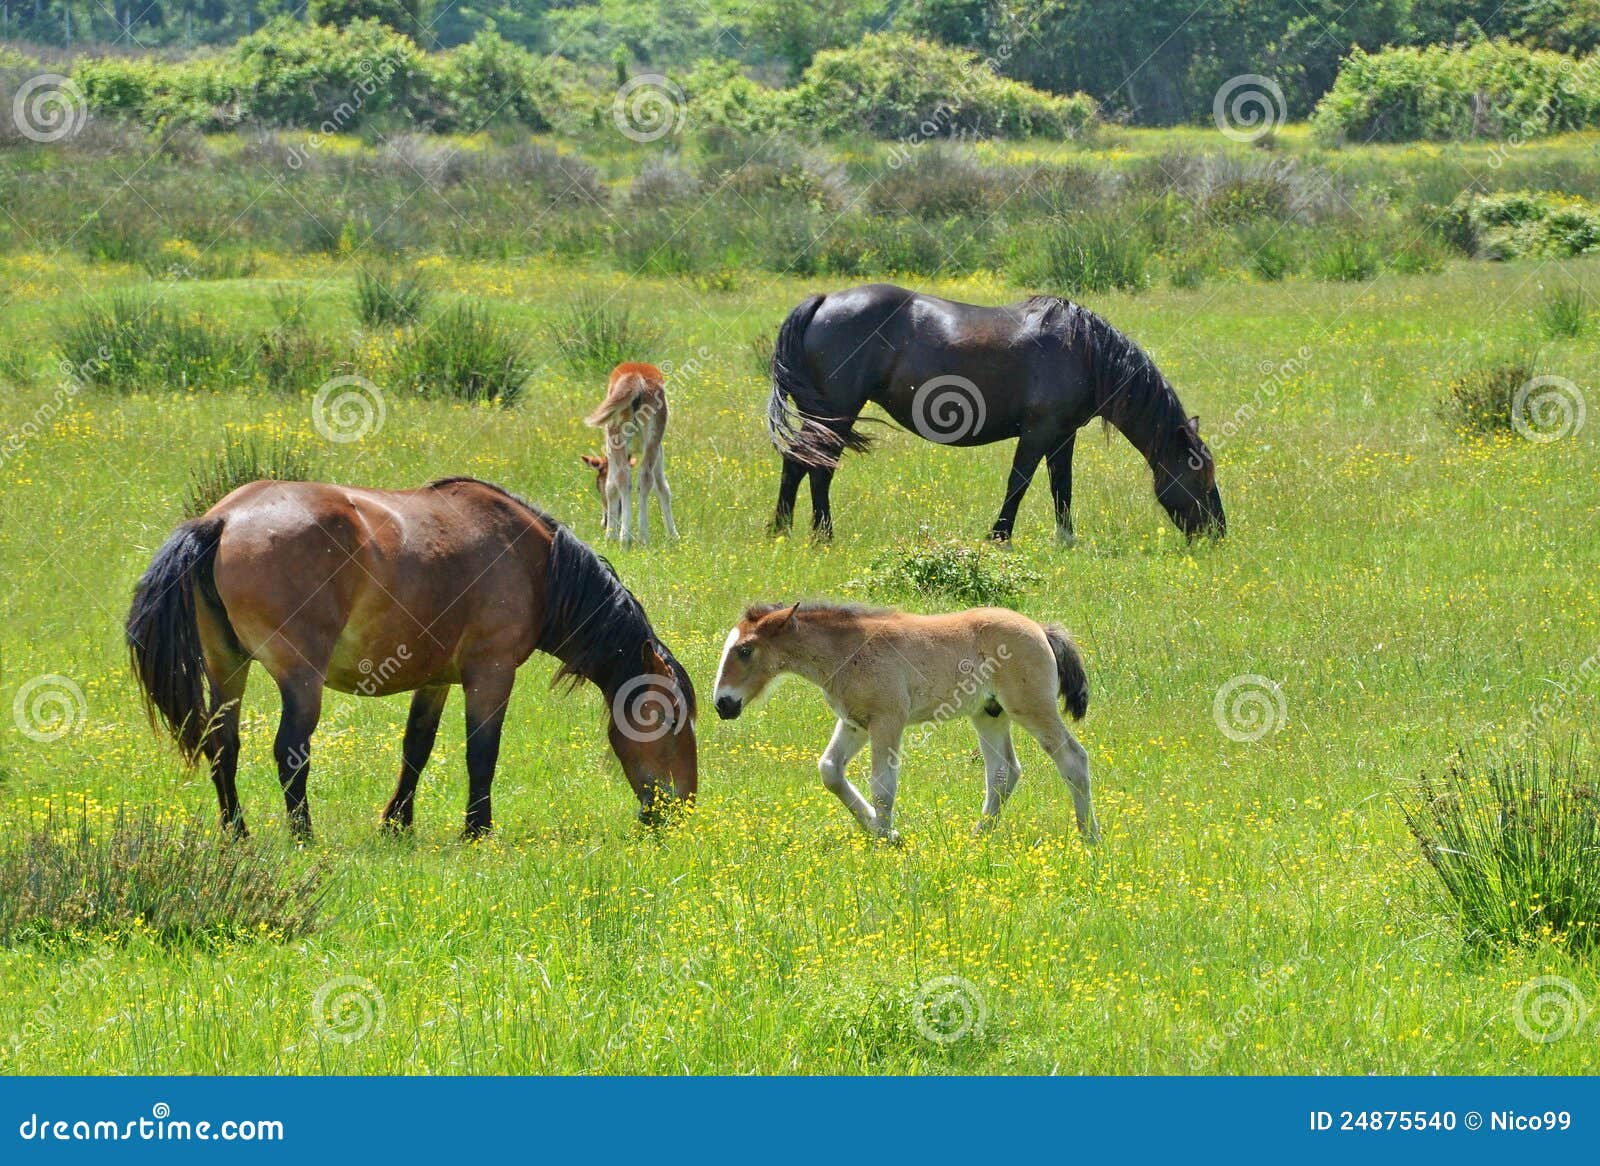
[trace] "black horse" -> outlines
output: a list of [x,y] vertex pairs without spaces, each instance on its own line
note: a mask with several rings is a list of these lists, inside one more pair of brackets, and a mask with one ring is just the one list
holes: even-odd
[[783,322],[773,354],[769,431],[784,460],[774,530],[789,529],[800,480],[810,474],[813,532],[825,538],[833,532],[828,490],[844,450],[866,451],[873,440],[856,426],[866,402],[878,403],[896,422],[930,440],[964,447],[1018,438],[1005,499],[991,532],[994,540],[1009,540],[1017,510],[1041,459],[1048,464],[1059,538],[1071,542],[1071,467],[1076,433],[1097,416],[1120,430],[1151,465],[1157,499],[1185,535],[1222,534],[1226,525],[1211,454],[1172,388],[1139,347],[1093,312],[1057,297],[1036,296],[1016,306],[991,308],[951,302],[883,283],[805,299]]

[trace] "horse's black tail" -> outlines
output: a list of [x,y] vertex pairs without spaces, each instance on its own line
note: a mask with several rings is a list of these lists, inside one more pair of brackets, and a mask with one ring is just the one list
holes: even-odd
[[768,429],[774,445],[783,456],[806,465],[824,468],[836,468],[843,450],[867,452],[873,439],[857,430],[853,421],[830,415],[830,404],[806,371],[803,348],[805,332],[825,297],[815,294],[802,301],[784,320],[776,341],[771,362],[772,391],[768,411]]
[[197,603],[204,602],[220,614],[221,606],[213,579],[214,560],[225,520],[220,517],[202,517],[181,525],[160,549],[136,587],[125,630],[133,671],[142,689],[146,711],[153,725],[164,722],[188,763],[193,764],[198,756],[213,713],[197,617]]
[[1060,696],[1065,708],[1074,720],[1082,720],[1086,713],[1089,701],[1089,685],[1080,652],[1065,630],[1059,624],[1047,624],[1043,629],[1056,660],[1060,687]]

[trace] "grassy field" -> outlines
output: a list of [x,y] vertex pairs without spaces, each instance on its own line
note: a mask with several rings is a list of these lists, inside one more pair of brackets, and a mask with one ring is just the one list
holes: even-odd
[[[1596,262],[1453,263],[1440,273],[1342,283],[1240,283],[1085,298],[1152,352],[1212,441],[1230,527],[1221,544],[1186,546],[1154,502],[1144,464],[1116,434],[1079,441],[1074,550],[1053,545],[1042,478],[1019,518],[1015,554],[1043,577],[1018,606],[1068,625],[1084,646],[1094,698],[1084,725],[1105,838],[1092,852],[1076,839],[1067,792],[1032,741],[1019,744],[1025,778],[996,832],[973,839],[983,775],[966,725],[943,728],[904,762],[897,850],[868,843],[816,777],[832,720],[819,694],[796,681],[732,725],[701,716],[702,800],[688,821],[648,834],[606,746],[600,697],[547,692],[552,660],[530,660],[513,699],[496,790],[497,836],[480,846],[456,841],[466,794],[459,693],[452,698],[409,841],[380,838],[375,818],[393,787],[406,702],[330,695],[312,757],[313,846],[291,845],[270,756],[277,701],[257,671],[246,705],[240,789],[262,858],[323,872],[323,923],[309,937],[174,945],[132,928],[112,941],[0,948],[0,1069],[12,1072],[1441,1072],[1581,1072],[1595,1065],[1588,1031],[1540,1044],[1517,1029],[1514,1000],[1531,977],[1558,973],[1600,1001],[1595,970],[1553,946],[1477,959],[1437,903],[1400,811],[1407,785],[1462,747],[1492,749],[1538,714],[1538,741],[1592,732],[1598,695],[1576,671],[1600,646],[1597,424],[1553,443],[1458,434],[1435,410],[1449,380],[1484,354],[1528,346],[1542,289],[1559,279],[1600,287]],[[337,481],[401,487],[448,474],[477,474],[523,493],[598,540],[599,509],[578,454],[598,447],[579,419],[603,388],[565,372],[540,336],[578,292],[621,297],[657,319],[667,340],[647,358],[696,367],[675,388],[668,459],[682,541],[611,554],[707,697],[725,630],[749,601],[874,596],[855,584],[885,547],[983,533],[997,508],[1011,449],[947,450],[896,431],[837,477],[833,545],[766,537],[778,466],[760,425],[767,392],[750,350],[817,281],[747,275],[731,290],[527,262],[426,261],[442,294],[484,296],[549,359],[513,409],[386,396],[382,428],[353,444],[321,439],[307,397],[199,390],[125,396],[60,392],[53,338],[82,296],[147,280],[140,269],[22,251],[0,256],[0,337],[15,383],[0,394],[0,434],[30,433],[0,470],[0,705],[39,675],[66,677],[84,696],[64,735],[39,744],[4,723],[0,827],[12,833],[53,812],[102,824],[122,805],[212,817],[213,790],[145,727],[121,642],[130,587],[181,514],[191,466],[239,437],[292,441]],[[316,332],[352,333],[350,259],[273,257],[252,278],[162,285],[180,311],[267,328],[275,294],[302,296]],[[1236,677],[1267,677],[1281,708],[1258,740],[1217,695]],[[1600,381],[1593,337],[1541,342],[1537,369],[1588,387]],[[986,275],[918,284],[954,298],[1004,303],[1031,291]]]

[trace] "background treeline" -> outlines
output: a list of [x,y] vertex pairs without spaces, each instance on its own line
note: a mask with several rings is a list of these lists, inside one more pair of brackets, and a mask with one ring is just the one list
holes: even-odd
[[489,30],[533,54],[556,54],[576,64],[621,69],[686,70],[699,58],[733,61],[772,84],[794,83],[825,50],[857,45],[869,32],[896,32],[973,51],[991,61],[1000,74],[1055,94],[1088,93],[1108,115],[1150,125],[1208,118],[1218,86],[1232,76],[1253,72],[1271,77],[1283,91],[1288,117],[1306,117],[1335,82],[1342,61],[1354,49],[1476,43],[1491,39],[1569,54],[1585,54],[1600,46],[1600,0],[1356,0],[1276,0],[1196,6],[1185,0],[826,0],[484,0],[102,0],[0,0],[0,37],[37,48],[134,51],[232,44],[278,17],[342,25],[362,16],[378,19],[430,50],[460,45]]

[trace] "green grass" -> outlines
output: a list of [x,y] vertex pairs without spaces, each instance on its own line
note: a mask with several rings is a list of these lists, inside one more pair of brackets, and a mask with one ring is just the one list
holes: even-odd
[[[294,443],[337,481],[399,487],[458,472],[499,480],[600,538],[582,418],[596,392],[539,339],[579,295],[625,294],[652,305],[662,360],[696,370],[675,390],[668,456],[680,542],[609,552],[699,686],[702,801],[690,819],[656,836],[639,829],[592,690],[550,692],[551,660],[530,659],[511,702],[496,790],[497,837],[478,847],[456,842],[465,800],[460,694],[452,696],[409,841],[381,838],[375,822],[396,778],[406,701],[328,695],[311,765],[317,841],[303,853],[290,842],[270,753],[278,699],[258,670],[245,701],[241,793],[262,859],[318,865],[324,890],[316,931],[295,940],[172,945],[134,931],[104,950],[26,942],[0,951],[0,1070],[12,1072],[889,1072],[1578,1073],[1594,1067],[1589,1035],[1536,1044],[1514,1022],[1517,991],[1533,977],[1557,974],[1600,1001],[1595,968],[1551,942],[1482,956],[1442,908],[1403,813],[1407,793],[1463,746],[1490,749],[1532,721],[1537,736],[1590,734],[1600,703],[1588,659],[1600,645],[1600,544],[1593,538],[1597,424],[1544,445],[1507,433],[1465,436],[1434,413],[1469,344],[1509,350],[1526,340],[1541,278],[1594,278],[1594,262],[1452,264],[1439,274],[1093,294],[1087,301],[1150,349],[1212,439],[1230,532],[1221,543],[1186,546],[1152,500],[1148,468],[1122,438],[1087,428],[1078,441],[1073,550],[1057,549],[1043,473],[1023,504],[1011,557],[1030,572],[1018,608],[1067,625],[1084,650],[1094,697],[1079,732],[1090,754],[1104,839],[1092,852],[1077,842],[1069,796],[1033,742],[1017,743],[1025,774],[996,831],[974,839],[983,779],[967,726],[941,727],[903,761],[898,849],[869,845],[815,773],[833,719],[818,693],[795,680],[733,724],[705,707],[725,630],[750,601],[843,596],[887,547],[984,535],[1000,502],[1012,448],[948,449],[890,429],[874,454],[849,458],[834,483],[835,542],[766,538],[778,468],[760,425],[766,392],[749,352],[817,281],[761,277],[726,295],[541,261],[432,263],[441,295],[480,295],[544,364],[512,410],[411,394],[363,356],[357,367],[385,392],[386,418],[359,442],[322,441],[306,392],[62,392],[54,365],[55,326],[89,290],[142,281],[137,268],[89,266],[73,257],[0,257],[0,281],[17,293],[0,320],[0,345],[24,365],[0,404],[0,435],[31,434],[0,465],[1,711],[37,676],[63,676],[82,694],[54,739],[0,737],[0,828],[16,834],[54,803],[107,824],[121,805],[211,815],[214,791],[146,728],[119,639],[129,589],[182,513],[191,469],[235,439]],[[274,326],[273,288],[297,292],[314,332],[335,341],[348,326],[349,264],[339,258],[263,256],[263,278],[161,284],[172,311],[260,331]],[[921,1035],[918,1001],[948,976],[968,980],[988,1010],[984,1032],[944,1045]],[[1254,675],[1275,683],[1285,714],[1254,742],[1223,733],[1213,704],[1228,681]],[[1582,386],[1600,383],[1600,354],[1582,340],[1549,342],[1542,365]],[[1034,290],[985,275],[925,285],[954,298],[1002,303]],[[327,1028],[330,993],[365,999],[373,1023],[354,1040]]]

